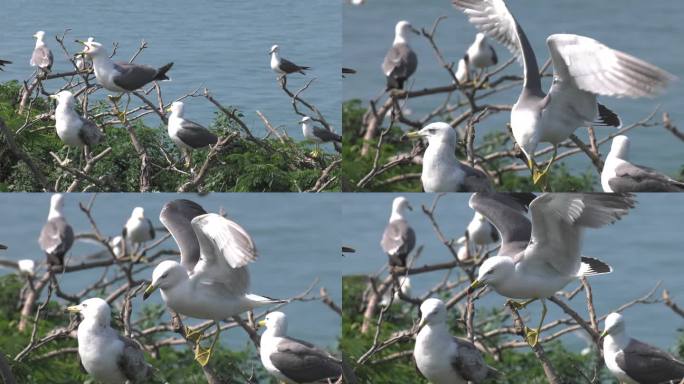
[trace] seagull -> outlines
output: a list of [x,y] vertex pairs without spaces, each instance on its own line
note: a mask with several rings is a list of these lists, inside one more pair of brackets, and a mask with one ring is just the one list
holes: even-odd
[[341,71],[342,73],[342,77],[346,77],[343,75],[348,74],[356,74],[357,72],[355,69],[346,67],[342,67]]
[[41,231],[38,241],[41,248],[46,253],[48,265],[64,266],[64,256],[72,247],[74,240],[74,235],[73,230],[64,217],[62,212],[64,195],[60,194],[52,194],[51,199],[50,208],[48,218]]
[[36,40],[35,46],[30,60],[30,66],[36,67],[45,72],[49,72],[53,64],[53,55],[51,51],[47,46],[44,41],[45,31],[37,31],[33,36]]
[[172,67],[174,63],[168,63],[157,69],[150,66],[125,62],[115,62],[110,59],[107,52],[98,41],[80,42],[85,46],[82,54],[86,55],[92,59],[95,76],[101,86],[108,90],[123,93],[133,92],[149,83],[154,81],[169,80],[166,74]]
[[671,355],[655,347],[632,338],[626,333],[624,320],[622,315],[614,312],[608,315],[605,321],[605,329],[601,336],[605,337],[603,343],[603,353],[606,366],[620,382],[632,384],[647,383],[679,383],[684,377],[684,362],[678,360]]
[[64,144],[71,147],[84,147],[82,146],[92,147],[104,140],[104,135],[97,125],[92,121],[79,115],[74,109],[76,102],[72,92],[64,90],[48,97],[57,100],[57,106],[55,110],[55,126],[57,134]]
[[260,353],[261,361],[265,369],[278,380],[288,384],[313,383],[330,383],[336,381],[342,374],[341,360],[335,358],[326,352],[305,341],[292,338],[287,336],[287,319],[284,313],[276,311],[266,315],[264,320],[259,321],[257,325],[266,327],[266,331],[261,335],[260,344]]
[[303,135],[307,140],[315,143],[317,149],[311,154],[316,158],[320,152],[320,147],[318,146],[322,143],[333,142],[337,148],[337,143],[342,143],[342,137],[339,135],[326,129],[318,127],[313,125],[313,120],[309,116],[305,116],[300,121]]
[[[203,367],[207,364],[220,334],[220,321],[258,307],[288,302],[248,293],[250,279],[247,265],[255,260],[257,256],[253,240],[240,225],[215,213],[203,214],[190,219],[196,209],[168,209],[166,205],[160,214],[160,220],[173,236],[181,251],[181,263],[170,260],[163,261],[156,266],[152,275],[152,281],[145,290],[143,298],[148,298],[158,287],[161,291],[162,298],[170,309],[180,314],[195,318],[212,320],[217,329],[210,348],[206,349],[200,345],[203,330],[193,331],[186,329],[187,339],[195,341],[195,358]],[[200,256],[193,266],[189,258],[197,256],[183,252],[194,248],[198,241]],[[190,228],[194,231],[195,239],[189,233]],[[189,263],[193,268],[183,267]],[[180,202],[181,206],[188,205]]]
[[12,64],[12,62],[10,61],[0,59],[0,71],[2,71],[4,70],[3,66],[5,65]]
[[218,137],[213,133],[204,127],[190,120],[184,118],[184,103],[180,101],[176,101],[166,110],[172,114],[169,116],[167,129],[170,137],[175,144],[184,152],[186,159],[186,165],[190,165],[191,157],[187,151],[203,148],[218,143]]
[[497,255],[484,261],[479,270],[477,279],[470,286],[469,293],[478,288],[487,285],[503,296],[513,299],[530,299],[522,304],[511,302],[520,309],[539,298],[542,304],[542,314],[538,329],[526,329],[526,337],[529,344],[533,346],[537,344],[541,327],[547,311],[545,299],[552,296],[572,281],[580,277],[611,273],[613,268],[600,260],[581,256],[581,239],[584,228],[599,228],[613,223],[626,215],[636,202],[631,195],[565,193],[561,194],[543,194],[535,198],[529,205],[532,222],[525,216],[525,200],[527,195],[485,194],[474,194],[470,199],[469,206],[484,215],[497,229],[502,239],[502,244]]
[[421,181],[425,192],[473,192],[490,191],[492,186],[485,173],[458,161],[455,155],[457,141],[456,132],[449,124],[442,122],[434,122],[417,131],[407,133],[407,137],[413,139],[424,137],[428,138],[428,145],[423,158]]
[[[0,267],[4,267],[11,268],[18,270],[19,274],[25,276],[32,277],[35,273],[35,264],[34,260],[30,259],[22,259],[15,261],[8,260],[4,260],[0,259]],[[0,249],[5,249],[3,248],[0,247]]]
[[481,353],[472,343],[467,340],[455,337],[450,334],[446,323],[447,319],[447,312],[445,304],[441,300],[434,298],[429,298],[422,303],[420,307],[421,318],[418,327],[418,332],[415,343],[413,354],[419,372],[429,381],[434,384],[466,384],[468,381],[478,383],[498,373],[487,365]]
[[[464,12],[475,27],[508,48],[522,62],[524,70],[524,80],[522,92],[512,109],[510,122],[514,138],[528,160],[528,166],[532,171],[535,184],[546,175],[556,156],[558,144],[565,140],[580,126],[596,125],[620,127],[621,122],[618,116],[597,101],[597,95],[619,97],[653,97],[664,89],[674,76],[646,62],[622,52],[612,49],[592,38],[571,34],[553,34],[546,39],[554,69],[554,79],[548,95],[542,90],[541,79],[535,55],[526,35],[506,6],[503,0],[452,0],[453,4]],[[550,142],[554,148],[552,157],[544,172],[538,170],[534,161],[534,152],[539,142]]]
[[[473,244],[480,246],[485,246],[497,242],[499,239],[498,232],[494,226],[480,213],[476,211],[473,217],[467,227],[466,231],[468,234],[468,241]],[[462,236],[457,241],[458,244],[465,244],[466,240],[466,236]]]
[[[81,54],[77,54],[74,60],[74,62],[78,70],[83,71],[88,71],[93,68],[92,67],[92,60],[88,57],[85,55]],[[92,43],[94,41],[94,37],[89,37],[86,42],[88,43]]]
[[144,216],[144,208],[140,207],[135,207],[133,210],[122,231],[122,237],[133,244],[140,244],[155,239],[155,230],[152,221]]
[[281,75],[281,77],[294,73],[300,73],[304,75],[307,74],[303,71],[311,69],[310,67],[297,65],[290,61],[286,59],[279,56],[279,46],[274,44],[268,54],[271,56],[270,65],[271,69],[275,72]]
[[[380,305],[385,306],[389,306],[391,297],[394,304],[401,300],[400,293],[404,296],[410,297],[412,287],[410,278],[407,274],[406,276],[397,276],[398,287],[398,291],[393,289],[388,289],[383,295]],[[395,293],[392,296],[392,291]]]
[[119,334],[110,326],[111,318],[111,309],[105,300],[98,298],[90,298],[77,305],[67,307],[67,311],[79,313],[84,317],[77,330],[78,344],[78,351],[82,366],[96,381],[106,384],[147,383],[153,377],[153,367],[145,361],[144,353],[140,346],[133,340]]
[[468,81],[470,77],[469,68],[465,58],[462,58],[458,61],[457,70],[455,74],[457,80],[459,84],[463,85],[464,84]]
[[421,33],[416,29],[407,21],[399,21],[395,27],[395,36],[392,46],[387,53],[382,64],[382,69],[387,81],[387,90],[396,89],[403,89],[404,83],[416,70],[418,61],[415,53],[408,44],[409,37],[408,33],[411,32],[417,34]]
[[[475,40],[468,48],[462,60],[465,72],[466,72],[465,79],[467,82],[469,69],[473,67],[483,70],[486,68],[498,64],[498,59],[496,53],[493,47],[487,42],[485,34],[477,32]],[[461,61],[460,60],[458,69],[460,70]],[[458,82],[462,82],[460,78]],[[458,77],[458,71],[457,73],[457,79]]]
[[601,175],[601,184],[604,192],[684,192],[684,183],[673,179],[650,168],[634,164],[629,161],[629,148],[630,142],[628,137],[623,135],[618,135],[613,138],[611,149],[606,159]]
[[401,196],[393,199],[391,216],[382,236],[381,243],[383,250],[389,257],[389,266],[407,267],[406,261],[408,256],[415,246],[416,240],[415,232],[404,216],[405,209],[414,210],[405,197]]

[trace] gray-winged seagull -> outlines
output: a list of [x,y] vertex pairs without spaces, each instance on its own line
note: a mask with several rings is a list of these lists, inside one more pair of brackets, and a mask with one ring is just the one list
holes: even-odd
[[280,49],[278,45],[273,45],[268,53],[271,57],[270,64],[271,69],[282,76],[289,74],[296,73],[307,74],[303,71],[311,69],[310,67],[298,65],[284,58],[280,58],[279,51]]
[[191,158],[189,151],[206,147],[210,145],[215,145],[218,141],[218,137],[206,128],[184,117],[184,103],[180,101],[176,101],[166,110],[171,112],[168,120],[167,131],[169,136],[174,143],[183,151],[186,158],[186,166],[190,165]]
[[146,218],[144,214],[144,207],[135,207],[132,211],[131,215],[127,221],[122,231],[122,237],[134,244],[140,244],[155,239],[155,230],[153,224],[150,219]]
[[97,125],[92,121],[79,115],[74,109],[75,103],[75,98],[71,92],[64,90],[49,97],[57,101],[57,106],[55,110],[55,126],[57,134],[64,144],[73,147],[81,147],[86,146],[91,147],[99,143],[104,139],[104,135]]
[[342,143],[342,137],[339,135],[326,129],[314,126],[313,121],[309,116],[305,116],[300,120],[303,136],[308,140],[316,144],[316,148],[313,154],[315,158],[320,152],[320,144],[323,143],[332,142],[338,150],[338,143]]
[[623,316],[618,313],[610,313],[605,321],[605,329],[601,336],[604,337],[603,346],[604,361],[607,367],[615,377],[623,383],[632,384],[680,383],[684,376],[684,362],[678,360],[671,355],[657,348],[630,337],[626,332]]
[[545,298],[552,296],[570,282],[580,277],[609,273],[613,268],[601,261],[593,258],[581,257],[581,238],[584,228],[599,228],[612,223],[626,215],[634,205],[634,200],[630,195],[564,193],[566,194],[543,194],[533,200],[529,205],[532,220],[531,225],[520,206],[516,207],[510,200],[517,197],[504,194],[489,195],[477,193],[470,198],[470,206],[487,217],[500,233],[502,244],[497,255],[484,261],[479,270],[477,279],[471,284],[470,292],[477,288],[487,285],[503,296],[514,299],[530,299],[522,304],[515,303],[521,308],[539,298],[542,303],[542,316],[537,330],[527,329],[526,334],[528,342],[533,346],[538,342],[540,330],[546,314]]
[[96,381],[106,384],[149,383],[153,375],[153,367],[145,361],[144,353],[140,346],[133,340],[121,335],[110,326],[111,318],[111,310],[106,301],[99,298],[90,298],[77,305],[68,307],[67,311],[80,313],[83,317],[77,331],[78,345],[78,351],[82,366]]
[[47,220],[42,229],[38,240],[40,247],[46,255],[48,264],[61,266],[64,262],[64,256],[72,247],[74,240],[74,234],[72,228],[65,219],[62,213],[64,196],[61,194],[52,194],[49,213]]
[[390,266],[394,266],[407,267],[406,261],[408,256],[415,246],[416,240],[415,232],[406,219],[404,213],[406,209],[412,210],[411,205],[405,197],[401,196],[393,199],[391,215],[383,233],[381,241],[381,245],[384,251],[388,256]]
[[456,132],[449,124],[442,122],[434,122],[417,131],[407,133],[407,137],[414,139],[424,137],[428,139],[428,146],[423,157],[421,180],[425,192],[469,192],[488,191],[492,190],[492,185],[485,173],[461,162],[456,158],[455,153],[457,141]]
[[606,158],[601,174],[601,183],[603,192],[684,192],[684,183],[673,179],[651,168],[633,164],[629,160],[629,148],[630,142],[628,137],[623,135],[618,135],[613,138],[611,149]]
[[[572,34],[553,34],[546,39],[554,69],[554,79],[548,95],[542,90],[541,79],[535,55],[526,35],[506,6],[503,0],[452,0],[453,4],[464,12],[475,27],[508,48],[523,63],[524,73],[523,89],[511,112],[511,125],[513,136],[528,160],[528,165],[533,172],[533,180],[536,184],[544,176],[555,159],[558,144],[565,140],[580,126],[599,125],[620,127],[621,123],[617,115],[597,102],[597,95],[620,97],[653,97],[664,89],[674,76],[646,62],[622,52],[614,50],[591,38]],[[540,173],[534,161],[534,153],[539,142],[547,142],[553,144],[554,150],[552,158],[545,170]]]
[[33,36],[36,40],[35,46],[30,60],[30,65],[36,67],[45,72],[49,72],[53,64],[53,54],[44,41],[45,31],[37,31]]
[[258,324],[266,327],[266,331],[261,335],[260,344],[260,358],[265,369],[278,380],[288,384],[321,383],[335,382],[342,374],[341,360],[337,359],[310,343],[287,336],[287,319],[284,313],[276,311],[268,314]]
[[387,81],[386,89],[403,89],[405,81],[416,71],[418,62],[416,54],[409,45],[409,33],[419,34],[419,31],[413,27],[408,21],[399,21],[395,27],[395,36],[391,47],[387,53],[382,64],[382,69]]

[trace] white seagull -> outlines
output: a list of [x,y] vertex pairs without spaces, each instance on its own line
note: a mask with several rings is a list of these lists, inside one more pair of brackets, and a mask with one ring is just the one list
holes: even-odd
[[52,194],[51,199],[50,208],[48,218],[41,231],[38,241],[41,248],[46,255],[48,264],[60,266],[64,264],[64,256],[69,251],[73,244],[74,240],[74,233],[72,228],[62,214],[64,194]]
[[[146,289],[143,298],[147,299],[158,287],[166,305],[174,311],[193,318],[213,320],[217,330],[210,348],[203,348],[199,343],[202,331],[187,331],[187,338],[196,342],[195,358],[203,366],[207,364],[220,333],[219,322],[223,320],[258,307],[286,302],[248,293],[250,280],[247,265],[256,260],[257,255],[255,246],[251,237],[240,225],[217,214],[211,213],[189,218],[196,210],[179,210],[177,205],[167,210],[166,205],[160,214],[160,220],[167,228],[178,244],[181,251],[181,262],[183,262],[183,250],[192,249],[196,240],[199,244],[200,258],[190,270],[180,263],[170,260],[163,261],[156,266],[152,275],[152,281]],[[195,237],[194,242],[187,230],[193,229]],[[182,207],[188,203],[179,203]]]
[[[522,62],[524,70],[523,89],[511,112],[511,125],[513,136],[528,160],[528,165],[533,172],[533,180],[536,184],[544,176],[555,159],[558,144],[565,140],[580,126],[599,125],[620,127],[621,123],[617,115],[597,102],[597,95],[619,97],[653,97],[664,89],[674,76],[646,62],[622,52],[613,49],[591,38],[572,34],[553,34],[546,39],[554,69],[554,81],[547,95],[542,89],[541,78],[535,55],[526,35],[506,6],[504,0],[452,0],[453,4],[467,15],[471,23],[486,35],[504,45]],[[551,161],[543,172],[539,172],[534,161],[534,153],[539,142],[547,142],[553,145],[554,151]]]
[[155,238],[155,231],[152,222],[144,216],[144,208],[140,207],[135,207],[125,225],[122,232],[122,237],[133,244],[141,244]]
[[[76,54],[74,60],[74,62],[78,70],[83,71],[87,71],[91,69],[92,69],[92,60],[88,57],[86,55],[80,54]],[[91,43],[95,40],[94,39],[93,37],[89,37],[86,41],[87,43]]]
[[171,113],[168,120],[167,131],[169,136],[174,143],[183,151],[186,158],[186,165],[189,166],[191,157],[188,151],[196,149],[200,149],[217,143],[218,137],[206,128],[184,117],[184,103],[180,101],[176,101],[166,110]]
[[117,333],[110,325],[111,310],[106,301],[99,298],[90,298],[77,305],[68,307],[67,311],[80,313],[83,317],[77,331],[78,343],[78,351],[82,366],[97,381],[105,384],[148,383],[153,375],[153,367],[145,361],[144,353],[140,346],[133,340]]
[[628,137],[623,135],[618,135],[613,138],[611,149],[606,158],[601,174],[601,183],[603,192],[684,192],[684,183],[673,179],[651,168],[646,167],[634,164],[629,161],[629,149],[630,141]]
[[289,384],[318,383],[327,383],[336,381],[342,374],[341,361],[322,350],[307,342],[293,338],[287,336],[287,319],[284,313],[275,311],[266,315],[264,320],[259,321],[258,326],[266,326],[266,331],[261,335],[260,344],[260,358],[265,369],[273,376],[282,382]]
[[339,135],[324,128],[321,128],[313,125],[313,120],[309,116],[305,116],[300,121],[304,138],[316,144],[316,149],[313,154],[317,157],[320,152],[319,145],[322,143],[333,142],[337,150],[337,145],[342,142],[342,137]]
[[409,45],[409,33],[419,34],[420,32],[411,25],[408,21],[402,20],[397,23],[395,27],[395,36],[391,47],[387,53],[382,64],[382,69],[387,81],[386,89],[403,89],[405,81],[416,71],[418,62],[416,55]]
[[472,343],[467,340],[455,337],[450,334],[446,323],[447,319],[447,312],[445,304],[440,300],[435,298],[431,298],[424,301],[420,307],[421,318],[418,327],[419,331],[416,338],[413,354],[419,372],[433,384],[465,384],[470,381],[476,383],[482,382],[488,377],[496,375],[496,371],[487,365],[481,353]]
[[65,90],[48,97],[57,100],[57,106],[55,110],[55,118],[56,122],[55,126],[57,134],[64,144],[73,147],[91,147],[103,141],[104,135],[97,125],[92,121],[79,115],[74,109],[75,103],[75,98],[71,92]]
[[457,140],[456,132],[449,124],[442,122],[434,122],[417,131],[407,133],[407,137],[414,140],[423,137],[428,138],[428,146],[423,157],[421,180],[425,192],[474,192],[491,190],[492,186],[485,173],[460,162],[455,155]]
[[405,197],[401,196],[393,199],[391,215],[382,236],[381,243],[383,250],[388,256],[390,266],[406,267],[408,256],[415,246],[416,240],[415,232],[406,219],[404,213],[406,209],[413,211],[413,208]]
[[679,383],[684,377],[684,362],[678,360],[671,355],[655,347],[632,338],[626,333],[624,320],[622,315],[618,313],[610,313],[605,321],[605,329],[601,336],[604,337],[603,346],[604,361],[607,367],[615,377],[623,383],[632,384],[659,383]]
[[470,207],[486,216],[500,233],[502,244],[497,255],[489,258],[480,266],[477,279],[471,284],[470,292],[479,287],[487,285],[503,296],[514,299],[530,299],[517,306],[522,307],[537,299],[542,299],[542,314],[539,326],[536,330],[527,330],[527,340],[532,345],[536,345],[546,312],[545,298],[551,297],[570,282],[582,276],[590,276],[612,272],[612,268],[600,260],[581,256],[581,233],[587,228],[599,228],[612,223],[626,215],[634,205],[634,199],[630,195],[564,193],[560,194],[543,194],[533,200],[529,205],[532,223],[525,216],[524,204],[515,205],[516,195],[498,194],[474,194],[470,200]]
[[284,58],[280,58],[279,51],[280,49],[278,45],[273,45],[268,53],[271,57],[270,62],[270,66],[273,71],[282,76],[294,73],[300,73],[304,75],[307,74],[303,71],[311,69],[310,67],[298,65]]
[[53,64],[53,54],[44,41],[45,31],[37,31],[33,36],[36,40],[35,46],[30,60],[30,66],[36,67],[45,72],[49,72]]

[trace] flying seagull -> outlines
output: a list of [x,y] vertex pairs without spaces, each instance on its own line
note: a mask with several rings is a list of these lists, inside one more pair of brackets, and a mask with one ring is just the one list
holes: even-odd
[[64,195],[60,194],[52,194],[51,199],[50,208],[48,218],[41,231],[38,241],[41,249],[46,254],[48,264],[60,266],[64,265],[64,256],[69,251],[73,244],[74,240],[74,235],[73,230],[64,217],[62,212]]
[[[220,334],[219,321],[258,307],[286,302],[248,293],[250,279],[247,265],[256,260],[257,255],[253,240],[243,228],[234,222],[214,213],[200,215],[190,219],[185,213],[194,214],[195,208],[182,212],[174,212],[164,209],[160,214],[160,221],[166,226],[181,250],[181,263],[170,260],[163,261],[156,266],[152,275],[152,281],[145,291],[143,298],[148,298],[158,287],[161,291],[163,300],[170,309],[183,315],[195,318],[212,320],[217,329],[211,345],[208,349],[201,346],[202,330],[193,331],[187,330],[186,338],[196,341],[195,358],[202,366],[207,364]],[[182,264],[191,264],[191,260],[183,260],[183,249],[190,249],[195,246],[194,240],[199,244],[200,257],[191,268],[186,268]],[[192,228],[196,239],[191,239],[188,232]],[[185,243],[190,238],[190,244]]]
[[92,147],[104,140],[104,135],[97,125],[92,121],[79,115],[74,109],[76,102],[72,92],[64,90],[48,97],[57,100],[57,106],[55,110],[56,131],[58,136],[67,146],[76,147],[84,147],[82,146]]
[[155,230],[153,224],[150,219],[146,218],[144,215],[144,208],[140,207],[135,207],[133,210],[122,231],[122,238],[133,244],[140,244],[155,239]]
[[684,192],[684,183],[673,179],[650,168],[634,164],[629,161],[629,149],[630,141],[628,137],[623,135],[618,135],[613,138],[611,149],[606,158],[603,169],[601,173],[601,184],[604,192]]
[[44,41],[45,31],[37,31],[33,36],[36,40],[35,46],[30,60],[30,66],[36,67],[45,72],[49,72],[53,64],[53,54]]
[[382,69],[387,81],[387,90],[396,89],[403,89],[405,81],[416,71],[418,61],[415,52],[409,47],[409,32],[419,34],[420,32],[416,29],[407,21],[399,21],[395,27],[395,36],[392,46],[387,53],[382,64]]
[[283,76],[294,73],[300,73],[304,75],[307,74],[303,71],[311,69],[310,67],[304,66],[300,66],[284,58],[281,58],[279,54],[279,46],[274,44],[268,54],[271,56],[270,65],[271,69],[275,72]]
[[93,41],[80,42],[84,45],[83,53],[92,59],[94,72],[99,84],[108,90],[123,93],[132,92],[154,81],[169,80],[166,74],[174,64],[169,63],[157,69],[150,66],[125,62],[115,62],[110,59],[107,52],[100,43]]
[[479,383],[490,377],[497,376],[497,371],[487,365],[481,353],[472,343],[467,340],[455,337],[450,334],[446,323],[447,319],[447,312],[445,304],[441,300],[434,298],[429,298],[422,303],[420,307],[421,318],[418,327],[418,332],[415,343],[413,354],[418,370],[427,380],[434,384],[465,384],[469,382]]
[[312,383],[327,383],[336,381],[342,374],[341,360],[337,359],[310,343],[287,336],[287,319],[284,313],[276,311],[266,315],[264,320],[259,321],[258,326],[266,326],[266,331],[261,335],[260,344],[260,355],[263,366],[270,374],[279,380],[289,384]]
[[417,131],[407,133],[407,137],[414,139],[424,137],[428,139],[428,146],[423,157],[421,180],[425,192],[467,192],[490,191],[492,186],[486,174],[481,171],[460,162],[455,155],[457,141],[456,132],[449,124],[442,122],[434,122]]
[[184,103],[180,101],[176,101],[166,110],[172,113],[169,117],[167,129],[169,135],[173,142],[184,152],[186,159],[186,165],[189,166],[191,158],[188,151],[202,148],[218,143],[218,137],[213,133],[204,127],[184,117]]
[[343,75],[348,74],[356,74],[357,72],[356,70],[352,68],[342,67],[342,74],[344,78],[345,76]]
[[603,346],[603,353],[606,366],[619,381],[625,383],[679,383],[684,377],[684,362],[678,360],[671,355],[655,347],[632,338],[626,333],[624,320],[622,315],[618,313],[610,313],[606,319],[605,324],[605,329],[601,336],[604,337]]
[[153,375],[153,367],[145,361],[144,353],[140,346],[133,340],[121,335],[110,326],[111,318],[111,309],[105,300],[98,298],[90,298],[77,305],[71,306],[66,309],[70,312],[80,313],[83,317],[77,331],[78,345],[78,351],[81,363],[87,372],[97,381],[105,384],[148,383]]
[[2,71],[4,70],[3,66],[5,65],[12,64],[12,62],[10,61],[0,59],[0,71]]
[[382,248],[389,258],[389,266],[407,267],[406,261],[408,256],[415,246],[416,240],[415,232],[406,219],[404,215],[405,209],[412,210],[411,205],[405,197],[401,196],[393,199],[391,216],[382,236],[381,243]]
[[342,137],[339,135],[326,129],[318,127],[313,125],[313,120],[309,116],[305,116],[300,121],[303,135],[307,140],[315,143],[316,149],[313,153],[315,158],[320,152],[320,144],[323,143],[332,142],[338,150],[338,143],[342,143]]
[[[558,144],[565,140],[580,126],[597,125],[620,127],[622,123],[616,114],[597,102],[597,95],[619,97],[653,97],[664,89],[674,76],[646,62],[622,52],[614,50],[591,38],[572,34],[553,34],[546,39],[554,69],[554,80],[548,95],[542,90],[541,79],[535,55],[526,35],[506,6],[503,0],[452,0],[453,4],[464,12],[475,27],[508,48],[522,62],[524,70],[524,80],[522,92],[512,109],[510,122],[514,138],[527,158],[535,183],[545,176],[556,157]],[[539,142],[550,142],[554,148],[553,156],[545,170],[540,173],[534,161],[534,152]]]
[[520,309],[536,299],[541,299],[542,314],[538,329],[526,329],[526,337],[530,345],[536,345],[547,309],[544,299],[552,296],[572,281],[582,276],[592,276],[611,272],[612,268],[600,260],[581,256],[581,233],[587,228],[599,228],[615,222],[627,214],[634,205],[634,200],[630,195],[565,193],[561,194],[543,194],[533,200],[529,205],[532,220],[531,225],[525,214],[523,205],[516,206],[510,199],[515,198],[505,194],[475,194],[470,199],[470,206],[488,219],[499,230],[502,243],[497,256],[488,258],[480,267],[477,278],[471,285],[469,292],[486,285],[490,286],[500,295],[513,299],[530,299],[522,304],[515,303]]

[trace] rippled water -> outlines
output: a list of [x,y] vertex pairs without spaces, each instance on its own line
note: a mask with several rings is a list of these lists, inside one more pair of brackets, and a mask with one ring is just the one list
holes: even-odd
[[[684,196],[677,194],[640,194],[637,198],[637,206],[626,217],[614,224],[597,230],[588,230],[584,238],[583,255],[599,258],[613,266],[615,272],[589,279],[592,286],[596,310],[602,314],[612,310],[622,304],[645,294],[659,281],[680,304],[684,303],[684,282],[681,278],[684,262],[681,246],[681,218],[684,214]],[[343,242],[357,249],[356,253],[346,255],[343,264],[343,274],[367,274],[377,272],[388,261],[379,243],[390,213],[393,194],[358,194],[352,197],[345,195],[343,209],[344,226],[342,233]],[[633,336],[668,349],[676,343],[677,329],[684,327],[684,321],[662,304],[635,306],[625,312],[628,329]],[[452,260],[452,256],[437,238],[430,222],[422,212],[421,205],[431,207],[433,196],[418,194],[406,195],[414,209],[407,217],[416,232],[418,246],[424,246],[421,258],[414,264],[419,266]],[[468,206],[469,194],[452,194],[441,199],[438,206],[436,218],[444,234],[450,238],[461,237],[474,212]],[[438,272],[411,276],[412,296],[420,297],[443,279],[444,273]],[[492,294],[477,302],[478,306],[502,307],[505,301],[500,295]],[[584,317],[587,313],[584,294],[580,294],[570,304]],[[536,303],[529,307],[528,313],[532,319],[539,319],[541,306]],[[549,322],[562,314],[553,303],[549,303]],[[564,339],[575,348],[584,345],[573,335]],[[570,283],[567,290],[573,289],[580,283]]]
[[[287,82],[290,89],[297,90],[311,78],[318,78],[301,96],[315,104],[335,127],[340,127],[340,102],[341,78],[339,72],[341,57],[341,17],[339,3],[309,0],[284,2],[275,0],[253,1],[187,1],[177,0],[127,3],[67,1],[58,2],[5,0],[0,13],[0,58],[14,61],[0,75],[0,81],[26,78],[33,72],[28,63],[34,44],[32,36],[38,29],[46,31],[46,40],[55,55],[55,71],[68,69],[68,63],[54,37],[71,28],[66,42],[72,51],[81,49],[73,40],[93,36],[107,48],[114,42],[119,42],[118,59],[127,61],[136,51],[142,39],[148,42],[149,46],[136,62],[158,66],[171,61],[175,63],[170,73],[172,81],[162,83],[165,100],[175,99],[200,87],[207,87],[221,103],[239,107],[245,114],[244,120],[258,136],[265,134],[265,128],[255,111],[263,112],[274,127],[282,127],[294,138],[301,139],[300,118],[293,112],[290,99],[280,88],[270,67],[268,53],[272,44],[280,44],[282,56],[313,69],[308,76],[295,75]],[[215,107],[201,97],[187,101],[186,115],[196,121],[207,125],[213,118]],[[57,88],[62,82],[56,80],[45,85],[49,91]]]
[[[525,1],[509,0],[507,4],[529,37],[541,66],[548,57],[545,38],[552,33],[574,33],[592,37],[616,49],[622,50],[659,66],[680,77],[684,74],[684,53],[681,49],[681,39],[684,34],[684,2],[644,2],[636,0],[599,1],[587,0]],[[448,60],[456,62],[463,54],[474,38],[476,31],[463,14],[452,7],[450,1],[434,0],[368,0],[364,6],[345,6],[343,10],[344,47],[343,64],[358,69],[359,73],[346,79],[343,86],[344,101],[355,97],[366,100],[376,97],[386,84],[379,66],[392,41],[396,22],[403,19],[410,21],[415,27],[430,29],[438,16],[449,16],[439,25],[436,42]],[[650,166],[672,174],[678,171],[684,162],[684,145],[663,128],[640,128],[629,133],[632,140],[632,158],[637,163]],[[666,94],[653,100],[645,99],[638,100],[602,98],[601,102],[620,114],[625,125],[640,120],[660,105],[679,126],[684,126],[684,111],[681,106],[684,95],[684,81],[673,83]],[[414,78],[413,89],[450,84],[450,76],[439,64],[432,49],[425,38],[414,36],[411,45],[420,59]],[[440,96],[430,96],[408,101],[408,106],[414,111],[413,118],[417,118],[432,110],[445,100]],[[478,125],[477,137],[482,137],[485,132],[502,130],[509,117],[509,113],[503,113]],[[517,86],[490,99],[492,103],[514,104],[521,89]],[[584,156],[567,162],[575,170],[593,169],[590,163]],[[511,57],[502,45],[494,45],[502,63]],[[521,68],[515,63],[503,73],[521,75]],[[586,129],[577,130],[579,138],[586,138]],[[600,151],[607,155],[609,146]],[[543,88],[548,89],[548,78]]]
[[[113,236],[119,234],[132,209],[137,206],[144,207],[146,216],[161,228],[158,216],[164,203],[181,197],[188,198],[200,204],[209,212],[218,212],[223,207],[229,216],[245,228],[253,238],[259,253],[259,259],[250,266],[252,292],[266,296],[282,298],[294,296],[303,292],[318,278],[318,284],[311,293],[318,294],[319,287],[325,287],[335,302],[341,305],[340,265],[338,229],[340,214],[335,195],[308,196],[293,194],[269,194],[268,198],[258,194],[212,194],[201,198],[195,195],[161,194],[102,194],[97,197],[93,211],[93,217],[104,235]],[[9,246],[0,257],[12,259],[31,258],[39,262],[45,260],[36,240],[48,213],[50,194],[3,194],[0,198],[0,243]],[[334,346],[339,333],[340,317],[318,301],[292,303],[282,309],[288,316],[291,335],[325,346]],[[87,204],[91,195],[83,194],[71,194],[65,197],[65,215],[76,233],[91,232],[90,225],[78,206],[79,202]],[[67,293],[76,293],[99,277],[102,269],[65,274],[60,283]],[[97,246],[77,241],[70,253],[73,263],[82,261],[84,256],[102,248]],[[247,340],[242,330],[231,330],[223,337],[233,345],[244,345]],[[171,238],[163,244],[161,249],[177,249]],[[134,310],[144,305],[140,297],[133,300]],[[140,278],[151,279],[151,269],[141,273]],[[152,302],[162,303],[160,294],[153,294]],[[0,274],[10,273],[5,269],[0,269]]]

